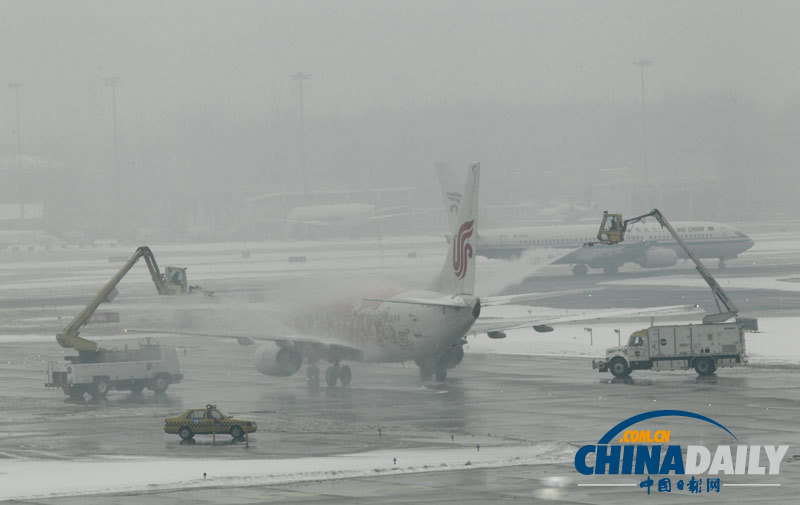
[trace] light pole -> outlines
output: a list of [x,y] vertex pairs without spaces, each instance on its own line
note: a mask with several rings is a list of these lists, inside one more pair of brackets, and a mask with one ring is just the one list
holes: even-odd
[[647,146],[646,117],[646,101],[644,72],[646,67],[652,66],[653,62],[654,61],[642,58],[633,63],[635,66],[639,67],[641,78],[641,106],[642,128],[643,150],[643,158],[644,180],[645,184],[649,182]]
[[[20,111],[19,90],[22,84],[18,82],[9,82],[8,87],[14,91],[16,103],[16,127],[17,157],[18,175],[20,183],[20,189],[22,189],[23,182],[21,151],[21,128]],[[20,195],[20,208],[21,218],[24,219],[25,215],[24,200],[25,196],[21,190]]]
[[116,102],[116,88],[120,86],[120,78],[115,76],[105,79],[105,85],[111,88],[112,96],[112,108],[114,159],[115,197],[117,212],[117,218],[121,218],[120,191],[120,179],[118,153],[117,115]]
[[16,104],[16,118],[17,150],[17,155],[18,169],[22,170],[21,157],[21,140],[20,111],[19,90],[22,84],[18,82],[10,82],[8,85],[9,88],[13,90],[15,94]]
[[300,97],[301,121],[301,168],[303,188],[303,192],[304,196],[307,195],[307,183],[306,162],[305,141],[304,118],[303,84],[303,81],[311,78],[311,74],[302,72],[298,72],[292,75],[292,79],[298,81]]
[[593,333],[592,328],[585,327],[584,330],[584,331],[588,333],[590,338],[590,346],[593,346]]

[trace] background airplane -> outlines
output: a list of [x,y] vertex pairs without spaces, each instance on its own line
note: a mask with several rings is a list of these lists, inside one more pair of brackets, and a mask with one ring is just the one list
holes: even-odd
[[[631,225],[626,242],[612,246],[583,246],[595,240],[599,225],[571,225],[512,227],[483,230],[478,238],[477,254],[490,258],[513,258],[532,248],[572,249],[569,253],[555,260],[552,264],[570,264],[575,275],[586,275],[590,268],[603,269],[604,273],[616,273],[622,265],[632,262],[643,268],[657,268],[673,266],[680,259],[686,259],[685,254],[674,239],[655,222]],[[720,267],[725,267],[725,260],[733,259],[754,245],[754,241],[742,232],[731,225],[712,222],[688,221],[674,223],[677,232],[700,258],[718,258]],[[458,177],[450,166],[437,162],[436,167],[442,189],[444,202],[451,220],[458,207],[453,198],[459,193],[452,188],[458,187]]]
[[311,239],[347,236],[354,238],[366,233],[380,234],[381,222],[394,218],[411,216],[407,195],[414,192],[415,188],[399,187],[397,188],[381,188],[358,191],[316,191],[305,194],[301,192],[286,192],[265,194],[246,198],[245,202],[250,208],[255,220],[266,228],[280,229],[282,234],[299,239]]
[[55,236],[49,234],[42,230],[0,230],[0,248],[17,247],[49,247],[55,244],[59,241]]

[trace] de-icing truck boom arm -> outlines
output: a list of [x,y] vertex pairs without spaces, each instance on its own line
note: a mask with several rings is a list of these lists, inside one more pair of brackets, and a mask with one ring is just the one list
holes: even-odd
[[79,351],[98,351],[98,343],[79,337],[81,327],[87,323],[101,303],[113,292],[116,286],[140,258],[144,258],[159,295],[165,295],[169,293],[166,283],[161,274],[152,251],[146,246],[140,246],[122,267],[103,287],[84,309],[74,317],[61,333],[56,334],[56,340],[62,347],[75,349]]
[[606,244],[615,244],[623,241],[626,232],[629,225],[642,221],[648,217],[654,217],[662,227],[666,228],[690,259],[694,262],[699,273],[711,289],[719,312],[715,314],[708,314],[703,319],[704,324],[724,322],[737,315],[738,309],[712,275],[700,260],[685,243],[666,218],[658,209],[653,209],[649,213],[625,220],[620,223],[622,215],[605,213],[597,237],[600,242]]

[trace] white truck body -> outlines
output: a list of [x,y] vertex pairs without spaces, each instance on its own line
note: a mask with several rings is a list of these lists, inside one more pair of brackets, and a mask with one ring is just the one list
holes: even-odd
[[85,393],[103,396],[110,389],[137,391],[148,388],[156,392],[162,392],[171,384],[180,382],[182,378],[175,349],[168,348],[163,349],[153,344],[136,349],[128,350],[101,351],[101,362],[81,362],[73,357],[71,361],[57,363],[52,361],[48,367],[48,381],[46,385],[50,387],[59,387],[69,396],[81,396]]
[[641,369],[664,370],[687,370],[693,368],[701,375],[707,375],[722,367],[746,366],[748,360],[745,345],[744,328],[736,323],[715,323],[711,324],[655,326],[632,333],[627,345],[609,348],[604,359],[594,360],[592,366],[601,372],[610,371],[616,376],[627,376],[633,370]]

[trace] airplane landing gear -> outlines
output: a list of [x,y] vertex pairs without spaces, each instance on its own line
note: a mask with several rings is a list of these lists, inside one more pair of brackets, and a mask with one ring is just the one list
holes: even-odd
[[336,365],[329,366],[326,371],[326,381],[328,386],[331,387],[335,386],[338,380],[339,376],[339,364],[334,364]]
[[437,363],[427,363],[419,366],[420,370],[420,376],[423,382],[430,382],[435,377],[436,381],[442,382],[446,381],[447,375],[447,364],[441,361]]
[[349,366],[345,365],[340,367],[339,374],[339,380],[343,386],[349,386],[351,382],[352,376],[351,370]]
[[346,365],[341,366],[337,363],[327,368],[325,376],[326,382],[329,387],[335,386],[338,380],[344,386],[348,386],[351,384],[352,374],[350,367]]

